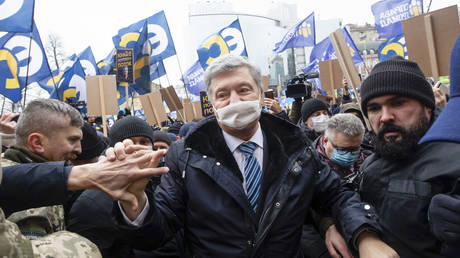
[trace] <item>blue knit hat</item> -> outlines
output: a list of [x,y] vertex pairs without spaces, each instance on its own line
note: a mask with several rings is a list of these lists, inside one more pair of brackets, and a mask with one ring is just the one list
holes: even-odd
[[460,143],[460,132],[459,128],[460,124],[460,116],[459,112],[460,108],[460,36],[456,41],[451,54],[450,65],[450,98],[447,104],[437,119],[419,143],[423,143],[431,141],[451,141]]

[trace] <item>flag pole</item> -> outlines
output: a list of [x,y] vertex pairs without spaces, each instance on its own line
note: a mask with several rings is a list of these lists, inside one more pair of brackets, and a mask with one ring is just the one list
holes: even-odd
[[26,77],[25,85],[24,90],[24,97],[23,95],[24,103],[24,107],[26,103],[26,101],[27,88],[28,82],[29,68],[31,52],[31,46],[33,34],[33,29],[30,33],[29,48],[27,64]]
[[[181,76],[181,78],[183,78],[183,74],[180,62],[178,57],[178,53],[175,47],[175,45],[173,45],[174,50],[176,54],[175,54],[179,69]],[[189,98],[188,92],[184,83],[183,85],[186,95],[186,97]],[[166,25],[168,29],[169,32],[171,32],[170,27],[169,29],[169,24],[166,20]],[[169,83],[169,78],[168,81]],[[172,38],[172,35],[171,36]]]

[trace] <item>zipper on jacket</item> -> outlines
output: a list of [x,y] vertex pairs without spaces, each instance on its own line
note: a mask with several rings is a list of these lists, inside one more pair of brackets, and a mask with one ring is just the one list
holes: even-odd
[[182,178],[185,179],[186,175],[186,171],[188,164],[191,150],[193,150],[189,147],[187,147],[186,149],[185,147],[185,151],[187,152],[186,160],[184,168],[182,172]]

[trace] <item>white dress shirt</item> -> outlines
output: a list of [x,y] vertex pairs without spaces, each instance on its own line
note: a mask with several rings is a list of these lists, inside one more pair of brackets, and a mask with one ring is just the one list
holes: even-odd
[[259,122],[258,129],[249,141],[245,141],[229,134],[224,131],[222,131],[225,140],[228,147],[232,153],[237,163],[244,180],[243,181],[243,187],[246,194],[247,194],[246,184],[246,180],[244,174],[244,157],[243,153],[238,149],[239,145],[245,142],[250,142],[254,142],[257,146],[253,154],[258,161],[261,171],[263,168],[263,136],[260,124]]
[[[248,141],[245,141],[229,134],[224,131],[222,131],[225,141],[228,147],[232,153],[237,163],[243,178],[243,187],[246,194],[247,194],[246,184],[246,180],[244,174],[244,157],[243,153],[238,149],[239,145]],[[254,142],[257,146],[253,154],[258,161],[261,171],[263,168],[263,134],[259,122],[258,128],[255,134],[251,137],[250,142]],[[138,226],[142,225],[148,212],[149,208],[149,203],[147,198],[146,205],[136,220],[132,221],[127,217],[121,206],[119,202],[118,203],[120,209],[123,217],[126,223],[133,226]]]

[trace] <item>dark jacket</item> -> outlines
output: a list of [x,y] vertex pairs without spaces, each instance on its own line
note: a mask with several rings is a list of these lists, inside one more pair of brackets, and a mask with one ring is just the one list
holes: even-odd
[[45,163],[36,163],[24,164],[2,168],[3,172],[0,188],[0,206],[7,216],[13,212],[27,209],[37,207],[61,204],[65,202],[67,198],[67,183],[70,167],[65,167],[63,162],[49,162]]
[[460,177],[460,162],[458,162],[460,151],[457,143],[443,142],[433,142],[422,145],[414,155],[409,159],[398,162],[384,159],[375,154],[369,157],[361,166],[362,179],[360,183],[360,192],[363,200],[372,204],[378,212],[383,232],[382,238],[388,244],[402,257],[440,257],[441,243],[431,232],[427,212],[431,199],[436,194],[450,192],[456,179]]
[[[132,241],[130,236],[119,229],[112,219],[112,198],[105,193],[95,190],[85,190],[73,204],[67,219],[67,229],[87,238],[97,245],[103,257],[140,257],[134,249]],[[149,257],[178,257],[178,249],[175,241],[170,241],[164,246],[154,251],[150,250],[145,254]],[[154,186],[149,184],[149,188]]]
[[[376,216],[372,208],[367,211],[358,194],[344,187],[344,182],[324,164],[315,162],[311,148],[307,148],[307,140],[299,128],[274,116],[262,113],[260,122],[264,136],[264,156],[262,184],[258,207],[263,207],[255,214],[252,210],[242,185],[243,179],[237,164],[225,141],[214,116],[201,121],[187,137],[184,141],[180,141],[173,144],[167,154],[166,163],[170,170],[158,187],[154,199],[149,199],[151,208],[143,227],[137,230],[137,243],[151,246],[161,244],[168,235],[183,227],[185,232],[185,242],[191,255],[198,257],[302,257],[300,249],[300,239],[302,226],[310,206],[320,206],[329,207],[333,215],[339,217],[345,233],[345,239],[351,243],[362,228],[371,225],[377,228]],[[119,223],[123,223],[119,209],[114,208],[115,215]]]

